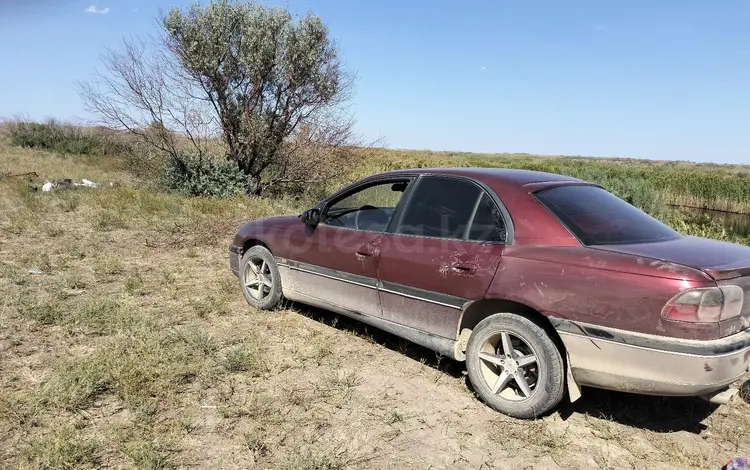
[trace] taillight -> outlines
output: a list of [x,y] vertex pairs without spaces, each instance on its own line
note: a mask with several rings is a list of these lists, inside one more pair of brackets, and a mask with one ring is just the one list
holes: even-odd
[[729,285],[717,287],[691,289],[681,292],[670,300],[662,310],[662,317],[669,320],[698,323],[713,323],[739,316],[742,309],[744,293],[742,287]]

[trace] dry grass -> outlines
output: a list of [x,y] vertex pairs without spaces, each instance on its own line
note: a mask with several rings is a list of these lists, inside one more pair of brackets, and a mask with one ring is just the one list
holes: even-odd
[[732,456],[750,453],[750,406],[736,402],[716,410],[697,400],[661,399],[586,391],[583,400],[541,420],[523,423],[500,416],[478,402],[467,388],[460,364],[435,358],[435,354],[350,320],[316,309],[259,312],[247,307],[227,266],[227,242],[241,220],[294,210],[283,202],[241,198],[217,201],[155,193],[139,187],[114,159],[63,157],[24,150],[0,148],[0,174],[38,171],[40,178],[79,177],[118,184],[111,188],[43,193],[30,190],[27,182],[14,177],[0,180],[0,431],[0,466],[11,468],[282,468],[293,469],[390,468],[522,468],[530,465],[599,468],[717,468]]

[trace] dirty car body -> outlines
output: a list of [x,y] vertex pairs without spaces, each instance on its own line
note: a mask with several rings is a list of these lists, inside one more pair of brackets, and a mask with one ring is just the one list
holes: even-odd
[[304,214],[250,221],[238,230],[230,247],[230,267],[243,281],[243,255],[258,245],[271,252],[278,269],[278,288],[286,299],[325,308],[366,322],[457,360],[467,360],[475,328],[488,329],[486,318],[499,313],[523,318],[537,333],[500,322],[485,344],[476,346],[476,377],[486,377],[488,394],[509,387],[508,403],[523,403],[542,385],[543,367],[555,368],[557,353],[550,353],[531,337],[541,331],[560,353],[568,394],[577,399],[580,385],[645,394],[711,396],[722,391],[746,371],[750,362],[750,248],[712,240],[683,236],[596,185],[560,175],[519,170],[466,168],[402,170],[371,176],[338,191]]

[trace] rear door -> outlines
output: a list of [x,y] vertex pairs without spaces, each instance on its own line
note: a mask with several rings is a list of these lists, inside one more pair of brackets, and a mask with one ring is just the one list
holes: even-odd
[[365,183],[349,190],[330,201],[323,208],[320,223],[314,227],[306,226],[291,232],[289,258],[286,262],[290,270],[290,288],[299,294],[326,302],[342,308],[369,315],[381,316],[380,302],[377,290],[377,270],[381,245],[386,237],[386,230],[411,178],[396,177]]
[[381,245],[378,272],[380,284],[380,296],[384,319],[448,338],[455,338],[463,305],[468,301],[483,298],[500,263],[506,239],[506,223],[495,196],[488,190],[472,180],[457,176],[420,176],[403,209],[390,226],[392,233]]

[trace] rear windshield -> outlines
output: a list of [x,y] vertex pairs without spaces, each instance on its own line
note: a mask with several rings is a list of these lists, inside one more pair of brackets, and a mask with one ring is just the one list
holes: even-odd
[[534,196],[554,214],[584,245],[603,245],[645,243],[677,239],[680,235],[669,227],[605,190],[594,186],[562,186],[535,192]]

